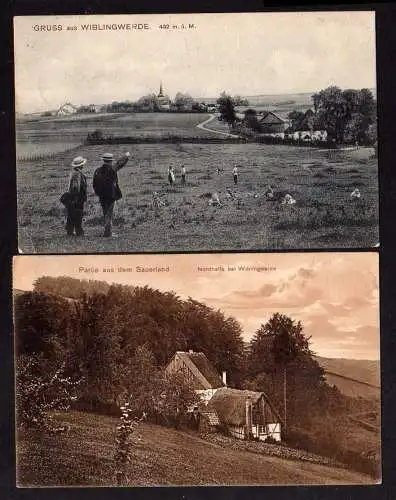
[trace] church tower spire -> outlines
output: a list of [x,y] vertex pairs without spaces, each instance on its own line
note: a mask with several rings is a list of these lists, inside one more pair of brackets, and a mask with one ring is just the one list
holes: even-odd
[[164,97],[163,90],[162,81],[160,81],[160,87],[158,97]]

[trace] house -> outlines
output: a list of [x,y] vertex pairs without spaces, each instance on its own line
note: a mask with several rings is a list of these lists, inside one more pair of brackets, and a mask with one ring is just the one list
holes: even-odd
[[258,121],[261,126],[261,130],[263,134],[283,134],[283,136],[288,124],[288,122],[279,116],[275,113],[271,111],[266,111],[262,115],[258,115]]
[[267,438],[271,438],[277,441],[281,441],[281,418],[269,399],[264,392],[259,392],[222,387],[217,390],[208,403],[206,410],[209,413],[217,415],[219,422],[227,428],[230,434],[236,438],[245,440],[250,439],[266,440]]
[[223,379],[217,372],[204,353],[200,352],[195,352],[191,350],[187,352],[181,351],[177,351],[171,359],[165,369],[165,373],[182,373],[185,379],[201,398],[205,404],[207,403],[220,387],[226,386],[226,375],[223,371]]
[[74,114],[76,113],[78,108],[77,107],[70,103],[65,103],[57,110],[56,114],[59,116],[65,116],[69,115]]

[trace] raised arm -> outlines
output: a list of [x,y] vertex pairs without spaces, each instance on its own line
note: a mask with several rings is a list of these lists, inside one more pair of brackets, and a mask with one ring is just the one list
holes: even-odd
[[128,152],[127,152],[117,160],[115,164],[114,163],[113,168],[116,172],[118,171],[125,166],[127,162],[128,162],[130,157],[130,153]]

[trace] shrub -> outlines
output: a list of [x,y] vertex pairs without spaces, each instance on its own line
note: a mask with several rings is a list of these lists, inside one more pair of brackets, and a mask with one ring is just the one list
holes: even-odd
[[119,425],[117,427],[117,431],[115,440],[116,442],[116,450],[114,455],[115,473],[117,485],[121,485],[129,481],[126,472],[127,466],[131,460],[131,437],[138,425],[145,417],[145,413],[144,412],[139,420],[132,416],[133,411],[128,402],[125,402],[120,408],[121,412]]
[[105,139],[101,130],[97,129],[92,132],[87,134],[86,142],[89,144],[92,143],[103,142]]
[[17,359],[16,374],[16,403],[17,425],[23,427],[39,430],[66,430],[61,428],[54,428],[52,424],[52,418],[51,413],[55,411],[67,411],[70,407],[72,402],[77,399],[77,389],[82,379],[77,380],[73,380],[65,375],[65,364],[58,367],[50,366],[47,360],[41,355],[34,354],[32,355],[22,355]]

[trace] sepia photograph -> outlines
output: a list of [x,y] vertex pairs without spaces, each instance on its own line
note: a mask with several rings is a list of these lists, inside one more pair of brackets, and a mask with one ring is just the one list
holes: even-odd
[[19,253],[95,253],[275,250],[370,248],[379,247],[375,15],[373,11],[131,15],[20,16],[14,20],[16,145]]
[[381,429],[378,253],[317,253],[249,254],[14,256],[13,288],[15,337],[16,479],[18,488],[110,486],[295,485],[364,485],[381,483]]

